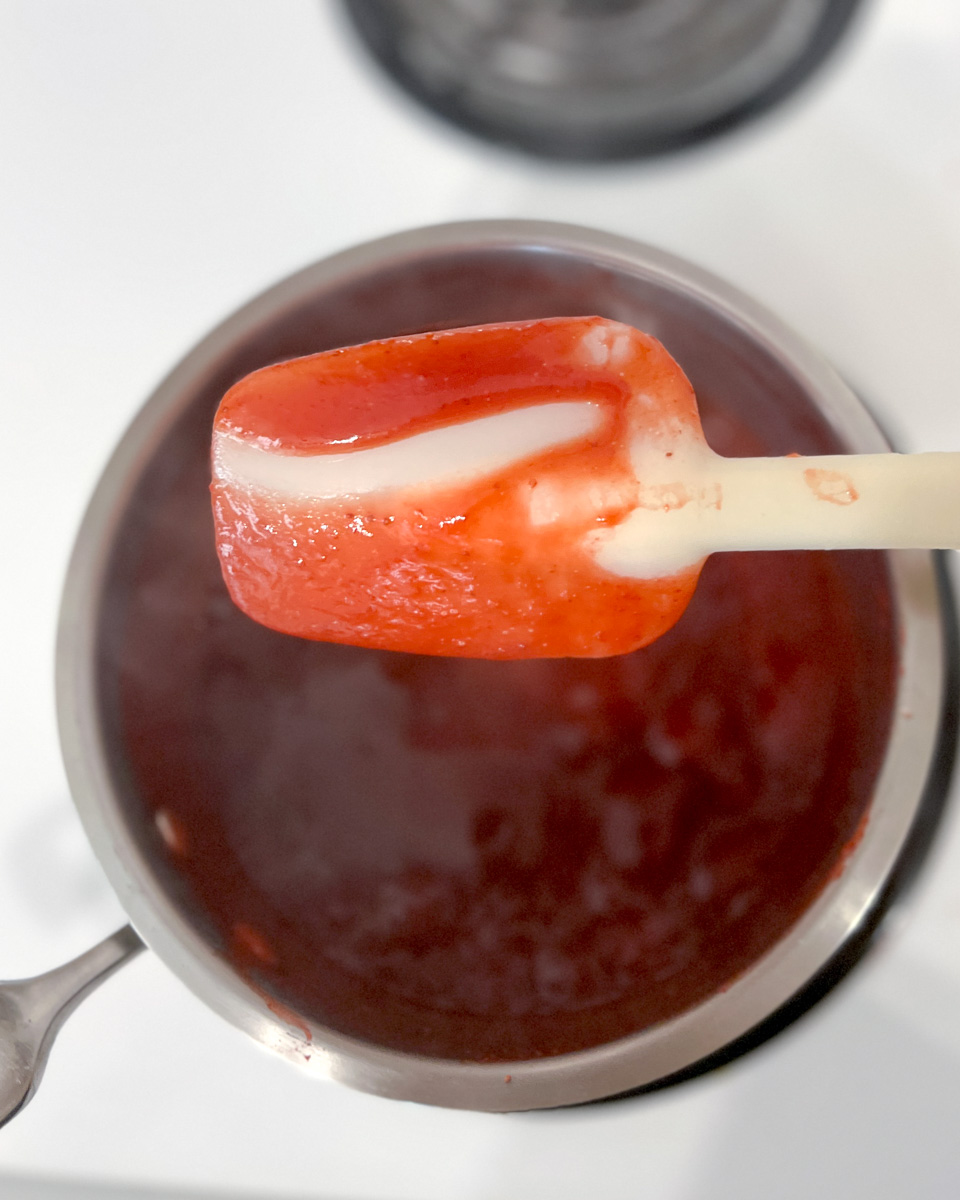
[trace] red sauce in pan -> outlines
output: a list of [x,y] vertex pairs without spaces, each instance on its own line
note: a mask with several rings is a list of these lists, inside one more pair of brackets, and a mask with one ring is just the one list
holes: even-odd
[[119,664],[116,710],[145,845],[166,864],[172,893],[230,961],[282,1008],[306,1020],[322,1046],[322,1025],[398,1050],[472,1061],[506,1061],[575,1051],[624,1036],[690,1008],[730,982],[777,942],[827,883],[864,817],[886,745],[896,672],[895,633],[883,556],[875,553],[718,555],[708,562],[690,607],[678,625],[648,649],[615,658],[507,662],[446,659],[303,641],[262,628],[233,608],[214,555],[202,447],[151,509],[150,526],[131,541],[133,600],[113,623]]

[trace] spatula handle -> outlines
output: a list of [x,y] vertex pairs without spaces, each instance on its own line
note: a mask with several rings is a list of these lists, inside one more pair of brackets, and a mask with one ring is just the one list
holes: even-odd
[[960,548],[960,452],[761,458],[723,458],[704,448],[679,463],[676,482],[669,482],[669,467],[655,483],[646,482],[640,469],[641,504],[619,525],[603,536],[596,558],[613,572],[648,578],[663,577],[693,565],[717,550]]
[[703,541],[710,551],[739,549],[960,548],[960,453],[938,453],[735,459],[717,459],[719,507],[702,509]]

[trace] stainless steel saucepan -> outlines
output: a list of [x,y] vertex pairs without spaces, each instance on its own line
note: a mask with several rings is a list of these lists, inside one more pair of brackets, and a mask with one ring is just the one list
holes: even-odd
[[31,1095],[58,1025],[86,993],[146,944],[211,1008],[275,1052],[324,1077],[384,1096],[479,1110],[520,1110],[592,1101],[684,1076],[767,1036],[823,992],[860,950],[897,886],[919,857],[946,791],[954,738],[953,615],[931,554],[901,551],[889,555],[890,602],[899,633],[900,669],[887,751],[861,839],[837,865],[834,877],[785,936],[728,987],[675,1018],[610,1044],[559,1056],[509,1063],[462,1062],[404,1053],[358,1040],[283,1005],[232,967],[216,935],[179,885],[131,779],[115,713],[116,643],[134,598],[131,563],[160,528],[176,556],[176,517],[187,471],[200,501],[212,411],[224,389],[244,372],[279,358],[419,329],[578,312],[610,316],[646,329],[665,342],[696,382],[704,379],[744,420],[762,427],[773,395],[779,420],[820,431],[821,450],[879,451],[888,444],[859,400],[822,360],[769,313],[716,278],[676,258],[628,240],[580,228],[538,222],[492,221],[423,228],[360,246],[303,270],[254,300],[209,335],[162,383],[131,425],[104,471],[78,536],[64,591],[57,656],[60,734],[70,785],[89,838],[133,925],[50,975],[0,988],[0,1121],[19,1109]]

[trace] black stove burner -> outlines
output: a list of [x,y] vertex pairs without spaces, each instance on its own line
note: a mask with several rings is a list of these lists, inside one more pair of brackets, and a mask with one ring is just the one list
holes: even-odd
[[345,0],[346,10],[369,51],[403,88],[434,112],[480,137],[544,158],[582,162],[636,158],[663,153],[709,138],[767,110],[801,85],[829,55],[849,25],[861,0]]

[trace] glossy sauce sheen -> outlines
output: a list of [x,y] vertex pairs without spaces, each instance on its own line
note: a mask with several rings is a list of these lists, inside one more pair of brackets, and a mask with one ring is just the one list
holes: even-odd
[[[135,546],[134,592],[119,630],[119,722],[134,793],[144,808],[149,852],[167,863],[171,890],[239,971],[322,1038],[321,1025],[392,1048],[453,1059],[502,1062],[579,1050],[627,1035],[690,1008],[733,980],[783,935],[827,884],[866,813],[890,725],[897,657],[885,559],[874,553],[727,554],[711,558],[684,619],[646,650],[615,658],[501,662],[419,656],[286,638],[247,619],[228,599],[213,547],[205,463],[199,453],[166,490]],[[720,453],[763,453],[766,447],[727,417],[707,430]]]
[[[217,542],[225,579],[235,601],[249,616],[274,629],[310,638],[419,652],[492,658],[623,653],[647,644],[670,627],[684,610],[697,580],[694,567],[660,580],[628,579],[602,570],[582,541],[590,532],[618,523],[636,503],[637,486],[627,452],[630,431],[701,430],[693,392],[683,373],[658,342],[626,326],[586,316],[418,335],[318,355],[258,371],[231,388],[218,409],[215,432],[281,455],[305,455],[357,449],[509,410],[585,395],[603,410],[603,426],[596,435],[534,456],[467,485],[416,489],[334,500],[294,501],[238,484],[215,470],[213,497]],[[566,499],[561,518],[532,524],[529,505],[537,487]]]

